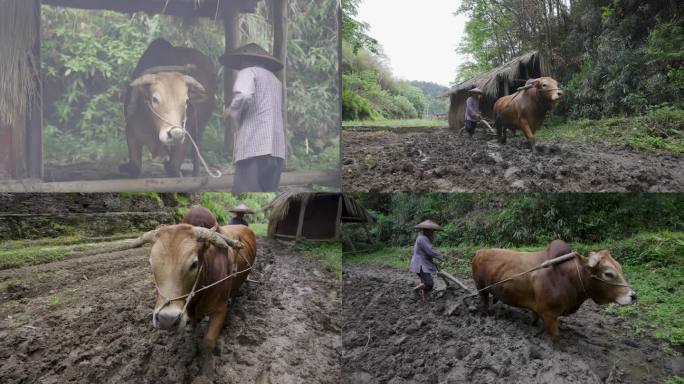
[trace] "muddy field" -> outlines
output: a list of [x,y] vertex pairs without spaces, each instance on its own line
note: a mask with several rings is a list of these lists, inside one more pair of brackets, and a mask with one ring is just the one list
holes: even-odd
[[643,192],[684,191],[684,155],[665,153],[642,152],[623,147],[538,141],[538,154],[534,157],[522,136],[509,137],[507,145],[499,145],[494,136],[476,133],[473,140],[446,129],[427,131],[398,133],[375,129],[347,129],[342,130],[343,159],[342,172],[343,188],[348,191],[375,192],[420,191],[466,192],[471,191],[499,191],[590,192],[594,191]]
[[[440,292],[445,284],[437,277],[431,301],[425,303],[410,289],[418,283],[418,278],[408,272],[395,269],[364,266],[345,267],[343,274],[343,382],[348,383],[600,383],[660,383],[673,375],[684,373],[684,359],[679,350],[666,354],[656,340],[632,336],[620,319],[605,313],[605,309],[588,301],[574,316],[561,318],[559,347],[555,348],[544,332],[542,324],[532,325],[530,313],[498,303],[491,306],[489,315],[482,315],[476,309],[476,300],[467,300],[465,305],[457,305],[465,291],[451,289]],[[472,289],[470,278],[462,276]]]
[[20,269],[0,271],[0,383],[91,383],[100,382],[123,383],[299,383],[304,382],[339,383],[341,350],[339,310],[341,303],[335,278],[315,261],[305,256],[292,253],[282,244],[259,237],[256,269],[250,276],[261,283],[247,283],[242,288],[223,329],[217,350],[213,357],[214,375],[201,375],[201,360],[197,356],[197,346],[206,328],[206,321],[195,330],[176,333],[154,330],[151,323],[154,289],[147,259],[148,249],[106,253]]

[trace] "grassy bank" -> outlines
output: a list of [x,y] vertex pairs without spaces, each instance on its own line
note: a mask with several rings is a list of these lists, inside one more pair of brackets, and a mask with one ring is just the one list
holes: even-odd
[[374,120],[376,121],[366,120],[345,121],[341,122],[343,127],[366,127],[391,128],[448,128],[448,122],[445,120],[419,119],[400,119],[394,120],[388,119],[386,120]]
[[[640,234],[620,241],[608,241],[596,244],[572,244],[573,249],[585,254],[590,250],[609,249],[613,257],[622,264],[627,279],[639,296],[639,301],[634,305],[628,306],[608,305],[608,311],[626,320],[627,327],[641,335],[649,335],[668,342],[672,346],[684,346],[684,318],[681,313],[684,305],[684,231]],[[376,249],[366,253],[344,255],[344,264],[366,264],[392,267],[407,270],[412,252],[411,246]],[[470,276],[470,260],[478,248],[488,247],[483,245],[462,245],[455,247],[437,247],[447,256],[445,261],[441,263],[441,268],[450,272]],[[515,248],[521,250],[538,250],[546,245]]]
[[684,153],[684,111],[679,109],[663,108],[652,112],[644,116],[607,118],[599,120],[580,120],[558,123],[548,121],[544,128],[539,131],[536,137],[543,140],[552,140],[588,143],[601,143],[617,145],[625,145],[637,150],[661,150],[679,153]]
[[290,247],[291,251],[303,253],[322,262],[322,263],[328,271],[334,273],[341,280],[342,263],[341,252],[341,243],[337,242],[319,242],[301,241],[293,243]]

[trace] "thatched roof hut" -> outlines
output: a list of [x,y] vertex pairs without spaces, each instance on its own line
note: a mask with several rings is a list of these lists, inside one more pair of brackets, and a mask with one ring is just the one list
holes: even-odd
[[342,222],[371,223],[373,219],[370,213],[355,200],[341,193],[283,193],[274,199],[264,210],[271,209],[268,231],[268,236],[289,239],[338,240],[341,235],[340,228]]
[[475,87],[480,88],[484,93],[480,103],[480,110],[483,116],[492,117],[493,106],[498,98],[512,93],[519,87],[524,85],[527,79],[544,76],[546,72],[543,57],[537,50],[518,57],[504,64],[461,83],[453,86],[447,93],[450,99],[450,105],[448,119],[450,128],[459,129],[464,126],[465,103],[468,91]]

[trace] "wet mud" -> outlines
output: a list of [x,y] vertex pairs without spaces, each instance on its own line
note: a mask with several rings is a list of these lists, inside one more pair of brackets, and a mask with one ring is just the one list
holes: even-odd
[[200,357],[198,346],[206,328],[206,322],[182,332],[167,332],[154,329],[150,320],[155,296],[147,258],[149,249],[104,253],[29,267],[0,271],[0,383],[90,383],[99,382],[122,383],[299,383],[303,382],[338,383],[340,379],[341,331],[339,286],[335,278],[314,260],[288,250],[287,246],[264,238],[258,238],[255,270],[249,277],[259,282],[249,282],[242,286],[223,328],[217,348],[209,359]]
[[[680,351],[665,351],[661,342],[648,338],[638,337],[628,331],[622,320],[607,313],[605,309],[587,301],[575,315],[561,318],[559,343],[555,347],[544,331],[542,323],[532,325],[532,315],[527,311],[498,303],[490,306],[490,312],[486,315],[479,312],[476,298],[464,300],[465,290],[446,288],[441,278],[435,278],[435,290],[426,304],[411,290],[418,282],[417,277],[406,271],[389,268],[362,266],[345,266],[343,273],[343,383],[635,383],[660,383],[676,374],[684,374],[684,359]],[[475,286],[467,276],[461,276],[471,289]]]
[[343,188],[348,191],[372,192],[425,191],[460,192],[485,191],[513,192],[526,191],[555,192],[659,192],[684,190],[684,155],[661,152],[646,152],[617,146],[537,141],[537,155],[532,155],[526,141],[520,136],[509,137],[508,144],[500,145],[493,136],[477,132],[472,140],[453,131],[440,129],[398,133],[374,129],[346,129],[342,131],[343,158],[342,172]]

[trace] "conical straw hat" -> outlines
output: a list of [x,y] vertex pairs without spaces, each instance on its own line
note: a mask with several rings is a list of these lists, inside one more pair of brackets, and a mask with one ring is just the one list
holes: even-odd
[[426,220],[422,222],[415,226],[415,228],[420,229],[426,229],[439,230],[443,229],[437,224],[430,220]]

